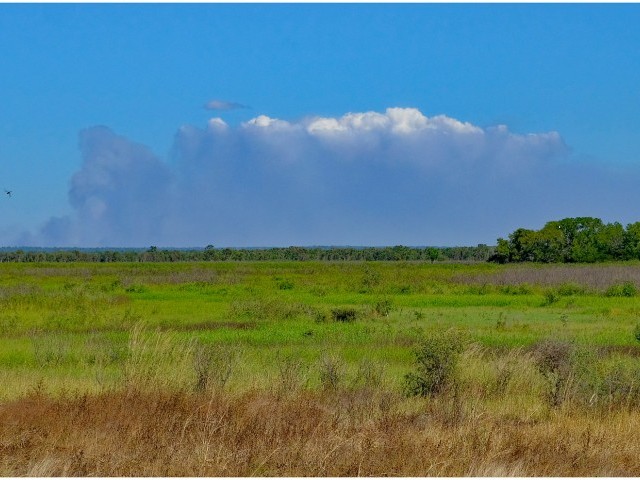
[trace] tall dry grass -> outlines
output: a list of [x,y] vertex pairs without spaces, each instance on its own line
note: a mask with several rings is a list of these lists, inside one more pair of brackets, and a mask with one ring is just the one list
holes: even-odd
[[7,476],[264,476],[486,476],[637,476],[640,472],[640,412],[632,411],[594,412],[559,410],[535,421],[513,420],[466,406],[455,414],[450,399],[408,401],[394,395],[359,391],[321,392],[302,391],[288,397],[260,390],[235,395],[220,392],[210,395],[180,392],[168,393],[125,390],[90,396],[71,396],[55,399],[34,392],[29,396],[0,406],[0,474]]

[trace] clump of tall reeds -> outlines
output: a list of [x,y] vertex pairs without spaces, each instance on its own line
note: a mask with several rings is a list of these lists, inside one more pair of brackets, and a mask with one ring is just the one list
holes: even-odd
[[143,323],[139,323],[130,330],[128,356],[123,367],[123,374],[124,384],[126,388],[138,390],[154,390],[163,389],[178,390],[188,388],[193,370],[192,361],[194,346],[191,342],[182,341],[174,332],[149,331]]
[[212,388],[221,389],[226,385],[238,363],[240,354],[239,349],[232,346],[222,344],[195,342],[193,350],[193,365],[196,375],[195,390],[201,392],[205,391]]

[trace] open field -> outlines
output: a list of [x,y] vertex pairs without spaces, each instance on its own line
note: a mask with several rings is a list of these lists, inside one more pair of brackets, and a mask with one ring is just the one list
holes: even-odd
[[[558,266],[436,263],[318,262],[59,264],[0,264],[0,475],[55,475],[239,475],[418,475],[640,475],[640,343],[636,338],[640,315],[640,263]],[[447,354],[453,344],[451,373],[424,396],[408,396],[408,374],[419,375],[416,351],[434,337],[438,341],[428,347]]]

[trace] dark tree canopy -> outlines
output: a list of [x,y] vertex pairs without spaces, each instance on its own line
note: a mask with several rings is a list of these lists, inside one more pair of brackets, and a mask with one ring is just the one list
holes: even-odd
[[173,262],[196,261],[382,261],[465,261],[487,261],[493,252],[493,247],[482,244],[477,246],[441,247],[409,247],[405,246],[381,247],[300,247],[296,246],[273,248],[219,248],[209,245],[202,249],[164,249],[154,246],[144,249],[49,249],[27,248],[20,249],[0,248],[0,262]]
[[569,263],[589,263],[606,261],[640,259],[640,222],[627,225],[626,230],[619,222],[604,224],[601,219],[590,217],[577,217],[547,222],[541,230],[532,230],[520,228],[509,235],[507,239],[499,238],[494,252],[489,261],[501,263],[516,262]]

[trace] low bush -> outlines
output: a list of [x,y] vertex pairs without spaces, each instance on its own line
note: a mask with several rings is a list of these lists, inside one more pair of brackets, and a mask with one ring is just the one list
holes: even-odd
[[640,323],[639,323],[634,327],[633,334],[635,339],[639,342],[640,342]]
[[380,316],[388,316],[392,309],[392,301],[388,299],[378,301],[374,306],[374,309],[376,313]]
[[342,322],[347,323],[355,321],[357,317],[357,310],[353,308],[336,308],[331,310],[331,315],[333,320],[337,322]]
[[558,286],[557,289],[558,294],[562,296],[581,295],[586,292],[586,288],[579,284],[570,282],[568,283],[564,283]]
[[439,333],[424,339],[414,351],[415,359],[415,370],[404,377],[404,391],[407,396],[420,396],[424,397],[438,394],[455,384],[455,371],[459,357],[463,350],[464,344],[458,333],[453,331]]
[[278,286],[279,290],[291,290],[294,288],[294,284],[292,281],[288,280],[283,280],[278,283]]
[[609,287],[605,292],[605,297],[633,297],[637,295],[637,288],[634,283],[630,282],[625,282],[621,284],[616,284]]
[[565,398],[566,388],[572,372],[571,357],[574,347],[573,343],[552,339],[548,339],[540,342],[535,346],[534,353],[535,362],[538,370],[544,378],[547,386],[545,394],[549,403],[553,406],[559,406]]
[[558,292],[556,290],[552,289],[547,289],[544,293],[544,299],[543,306],[548,306],[553,304],[559,301],[560,300],[560,296]]

